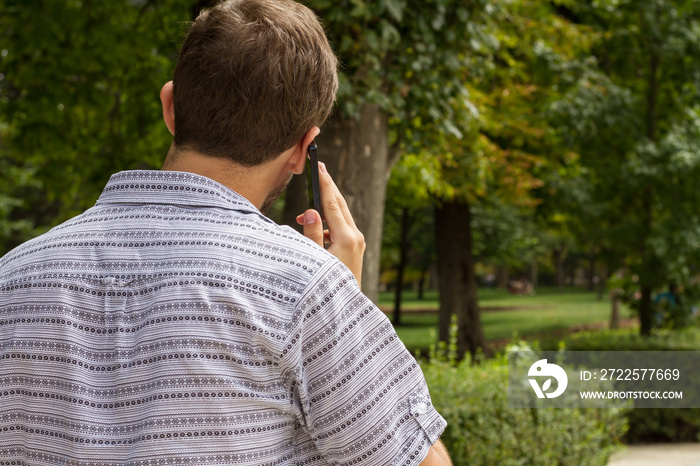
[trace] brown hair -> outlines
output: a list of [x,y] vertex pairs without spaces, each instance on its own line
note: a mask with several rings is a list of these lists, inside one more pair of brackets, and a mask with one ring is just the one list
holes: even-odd
[[175,146],[179,149],[193,150],[213,156],[229,158],[245,166],[254,166],[272,159],[296,144],[311,127],[321,125],[331,113],[338,86],[337,59],[315,14],[305,6],[291,0],[229,0],[201,13],[192,24],[180,51],[174,73]]

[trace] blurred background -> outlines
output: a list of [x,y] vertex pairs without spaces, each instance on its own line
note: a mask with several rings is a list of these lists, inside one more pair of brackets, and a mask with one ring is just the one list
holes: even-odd
[[[337,106],[318,139],[320,159],[328,165],[368,242],[362,290],[389,316],[407,347],[421,358],[435,401],[451,425],[443,438],[458,464],[605,464],[621,443],[699,440],[700,410],[681,410],[508,410],[504,350],[513,344],[522,349],[700,350],[697,313],[700,293],[700,0],[309,0],[303,2],[319,14],[340,60],[341,84]],[[158,92],[170,76],[188,22],[215,0],[0,0],[0,255],[93,205],[111,174],[126,169],[159,169],[172,139],[162,121]],[[304,175],[295,179],[269,216],[297,228],[293,219],[307,207]]]

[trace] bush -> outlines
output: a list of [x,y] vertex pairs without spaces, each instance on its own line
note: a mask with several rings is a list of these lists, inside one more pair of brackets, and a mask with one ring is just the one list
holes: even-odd
[[508,363],[504,355],[472,365],[469,359],[457,364],[453,355],[439,356],[433,353],[429,362],[422,365],[431,393],[433,403],[449,424],[442,437],[455,465],[604,465],[618,447],[627,427],[623,411],[619,409],[521,409],[508,407]]
[[[567,350],[578,351],[700,351],[700,328],[688,328],[681,330],[658,330],[648,337],[642,337],[633,329],[612,331],[583,332],[569,336],[564,343]],[[625,441],[631,443],[700,441],[700,409],[694,408],[679,409],[675,408],[650,408],[648,409],[632,409],[627,414],[629,426]]]
[[[700,283],[697,279],[693,279],[680,286],[672,286],[668,291],[657,293],[651,302],[653,327],[663,329],[683,329],[698,323],[698,302],[700,302]],[[641,298],[637,276],[624,276],[610,278],[608,285],[617,291],[620,301],[638,314],[640,310]]]
[[658,330],[648,337],[640,336],[637,329],[627,329],[621,330],[581,332],[569,336],[564,342],[566,349],[572,351],[700,351],[700,329],[692,327],[681,330]]
[[692,442],[700,441],[700,409],[694,408],[681,409],[677,408],[668,408],[666,409],[631,409],[628,414],[628,420],[630,427],[625,439],[629,443]]

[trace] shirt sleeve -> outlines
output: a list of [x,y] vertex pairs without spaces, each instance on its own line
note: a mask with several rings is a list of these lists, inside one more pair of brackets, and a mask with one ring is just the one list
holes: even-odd
[[433,406],[425,380],[419,365],[401,342],[388,319],[360,290],[350,271],[338,261],[332,261],[319,270],[314,281],[306,289],[296,309],[294,326],[282,356],[292,369],[296,395],[305,428],[318,450],[330,464],[397,465],[417,465],[423,460],[432,444],[439,438],[447,424]]

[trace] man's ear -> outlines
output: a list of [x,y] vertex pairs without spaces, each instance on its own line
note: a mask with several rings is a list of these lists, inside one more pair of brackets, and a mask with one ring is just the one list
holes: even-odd
[[163,113],[163,117],[166,125],[171,134],[174,135],[175,129],[174,113],[173,92],[173,82],[169,81],[162,88],[160,93],[160,97],[162,105]]
[[307,156],[309,146],[320,133],[320,129],[318,127],[314,126],[306,133],[297,145],[290,159],[290,163],[292,164],[292,173],[299,175],[304,172]]

